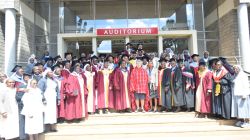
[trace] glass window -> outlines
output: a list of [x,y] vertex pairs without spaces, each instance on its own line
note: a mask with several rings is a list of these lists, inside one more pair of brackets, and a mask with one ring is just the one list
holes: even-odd
[[64,14],[64,29],[65,33],[89,33],[93,32],[94,24],[94,16],[93,1],[65,1],[64,4],[63,12],[60,12]]

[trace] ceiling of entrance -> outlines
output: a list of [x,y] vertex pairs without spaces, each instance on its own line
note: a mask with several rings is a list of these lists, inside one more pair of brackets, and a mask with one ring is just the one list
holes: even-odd
[[[172,15],[179,8],[184,4],[186,3],[186,0],[159,0],[159,13],[158,10],[158,5],[157,0],[128,0],[128,18],[130,19],[149,18],[168,17]],[[127,15],[126,0],[96,0],[96,14],[95,19],[126,19]],[[67,7],[73,11],[77,15],[86,20],[91,19],[93,19],[94,15],[93,4],[93,0],[63,0],[65,3],[65,7]]]

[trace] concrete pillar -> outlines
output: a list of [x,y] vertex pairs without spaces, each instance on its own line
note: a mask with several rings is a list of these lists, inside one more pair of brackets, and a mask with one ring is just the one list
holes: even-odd
[[16,62],[16,11],[17,10],[9,8],[11,9],[5,9],[5,73],[9,75],[11,74],[11,71],[14,66],[15,66]]
[[97,49],[97,41],[96,37],[93,37],[92,40],[92,50],[94,53],[94,55],[97,55],[98,54]]
[[194,29],[192,32],[192,33],[188,39],[188,49],[192,56],[192,54],[198,54],[198,46],[197,37],[197,33]]
[[163,37],[162,36],[158,36],[158,56],[160,56],[163,51]]
[[64,57],[64,53],[67,52],[67,46],[63,38],[63,37],[60,36],[60,33],[57,37],[57,51],[58,55],[59,55],[63,58]]
[[130,40],[129,36],[126,36],[125,39],[125,44],[130,42]]
[[249,30],[248,13],[247,4],[245,3],[240,3],[238,7],[238,13],[237,11],[238,17],[238,23],[239,35],[240,47],[242,58],[243,65],[243,69],[248,72],[250,72],[250,63],[248,62],[250,59],[250,54],[249,56],[250,49],[249,34]]

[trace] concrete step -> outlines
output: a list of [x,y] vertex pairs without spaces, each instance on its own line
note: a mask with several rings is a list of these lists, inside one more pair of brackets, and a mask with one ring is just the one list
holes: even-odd
[[89,139],[96,140],[100,139],[104,140],[123,139],[135,140],[141,139],[145,140],[150,139],[164,139],[171,138],[171,140],[188,139],[193,140],[197,139],[208,140],[214,139],[227,140],[243,140],[250,139],[250,128],[242,128],[234,127],[235,120],[222,120],[199,118],[195,118],[195,112],[182,112],[180,113],[129,113],[121,114],[117,113],[98,115],[90,115],[88,120],[78,123],[69,123],[57,124],[58,132],[54,133],[48,133],[44,135],[41,135],[40,140],[70,140],[74,139],[76,140]]
[[160,127],[154,128],[156,127],[148,128],[138,128],[130,130],[125,129],[127,130],[121,129],[115,130],[115,128],[111,130],[108,129],[106,130],[95,129],[93,133],[87,133],[88,130],[71,129],[66,131],[61,131],[57,133],[52,133],[46,134],[45,139],[48,140],[56,140],[60,139],[67,140],[77,139],[75,140],[86,139],[93,139],[91,140],[98,139],[106,140],[115,139],[144,139],[142,140],[155,138],[158,139],[164,139],[168,138],[175,139],[199,139],[197,138],[206,139],[218,139],[219,137],[223,138],[220,140],[226,140],[234,138],[234,140],[237,138],[237,140],[247,140],[250,136],[250,129],[246,129],[238,128],[231,126],[210,126],[206,127],[202,126],[202,127],[193,126],[187,127],[183,126],[177,127],[173,126],[169,126],[168,128],[164,127]]

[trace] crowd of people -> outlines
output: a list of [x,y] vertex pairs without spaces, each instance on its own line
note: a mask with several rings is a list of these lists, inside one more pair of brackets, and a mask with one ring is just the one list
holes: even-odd
[[247,75],[240,66],[233,66],[228,63],[225,58],[209,58],[209,52],[205,51],[202,57],[197,54],[190,55],[188,50],[184,50],[182,54],[176,54],[169,48],[165,49],[163,53],[158,58],[156,53],[146,53],[143,49],[143,45],[139,44],[134,47],[131,43],[127,43],[125,49],[115,56],[102,54],[98,57],[92,53],[87,54],[82,53],[79,58],[72,56],[72,53],[65,53],[64,60],[61,56],[51,57],[47,51],[41,60],[32,55],[29,59],[26,67],[16,65],[12,70],[13,74],[8,77],[5,73],[0,73],[0,137],[7,139],[23,139],[38,140],[38,134],[45,132],[57,132],[56,123],[61,122],[79,122],[85,120],[90,116],[94,114],[118,113],[147,112],[165,112],[196,111],[196,117],[203,118],[211,117],[215,118],[226,119],[237,118],[238,120],[235,125],[241,127],[249,127],[250,109],[250,96],[249,84]]

